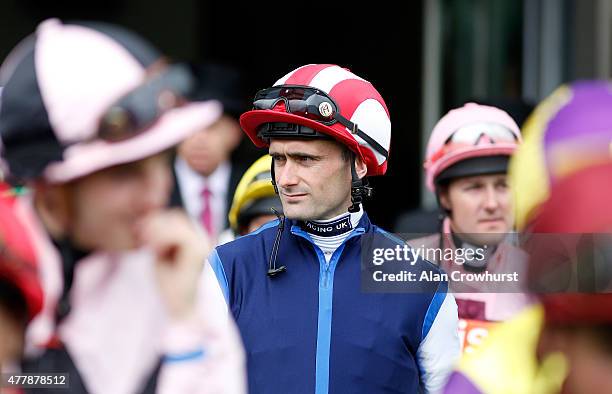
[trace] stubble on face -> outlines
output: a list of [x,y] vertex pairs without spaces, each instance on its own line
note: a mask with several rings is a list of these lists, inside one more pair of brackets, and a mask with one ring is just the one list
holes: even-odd
[[326,140],[287,140],[281,139],[272,141],[270,148],[270,154],[274,160],[276,180],[284,212],[287,218],[298,220],[319,220],[328,219],[346,212],[350,204],[350,188],[351,182],[350,164],[343,156],[343,147],[337,142]]

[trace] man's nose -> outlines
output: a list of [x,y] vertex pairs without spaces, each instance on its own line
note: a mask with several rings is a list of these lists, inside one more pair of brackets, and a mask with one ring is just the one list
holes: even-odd
[[288,159],[283,166],[275,168],[275,174],[277,178],[276,182],[279,186],[283,188],[287,188],[295,185],[299,182],[299,178],[297,172],[297,167]]
[[499,208],[500,203],[499,199],[500,197],[496,190],[495,189],[494,185],[488,185],[485,190],[485,208],[488,210],[493,211]]

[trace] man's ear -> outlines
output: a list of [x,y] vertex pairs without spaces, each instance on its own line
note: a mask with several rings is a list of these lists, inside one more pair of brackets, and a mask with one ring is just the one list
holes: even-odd
[[357,155],[355,155],[355,168],[359,179],[363,179],[366,176],[367,172],[367,167],[364,161]]
[[439,187],[439,190],[437,191],[438,195],[439,202],[442,208],[447,211],[452,211],[452,205],[450,201],[448,189],[448,187]]

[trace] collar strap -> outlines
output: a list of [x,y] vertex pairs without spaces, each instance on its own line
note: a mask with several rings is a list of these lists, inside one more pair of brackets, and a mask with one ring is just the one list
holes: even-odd
[[353,228],[350,214],[330,222],[304,221],[299,222],[299,226],[305,231],[313,235],[327,237],[337,236],[351,231]]

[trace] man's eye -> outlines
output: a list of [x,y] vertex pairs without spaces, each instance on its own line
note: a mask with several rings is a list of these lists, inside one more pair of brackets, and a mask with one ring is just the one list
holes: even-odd
[[502,181],[498,183],[497,182],[496,187],[499,189],[507,189],[508,187],[508,185],[506,181]]
[[314,158],[310,156],[300,156],[297,158],[300,162],[305,163],[311,163],[315,161],[315,158]]

